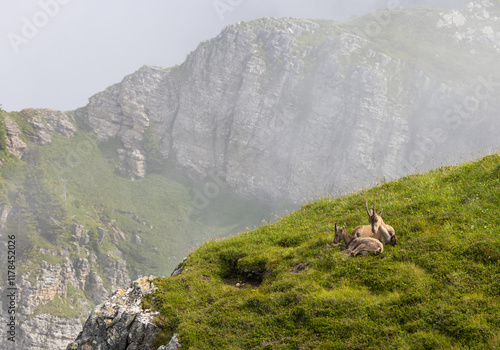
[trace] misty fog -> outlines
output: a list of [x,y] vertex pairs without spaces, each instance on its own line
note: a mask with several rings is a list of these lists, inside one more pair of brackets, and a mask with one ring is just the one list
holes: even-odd
[[390,6],[439,6],[447,8],[460,8],[468,1],[391,1],[385,0],[355,1],[287,1],[283,0],[265,1],[232,1],[233,5],[224,6],[228,1],[192,1],[173,5],[164,1],[148,1],[146,5],[120,1],[72,1],[30,0],[21,2],[4,2],[0,14],[0,31],[4,39],[0,44],[3,59],[0,68],[0,92],[3,108],[9,111],[16,111],[25,108],[51,108],[61,110],[71,110],[85,105],[90,96],[116,82],[144,65],[167,67],[182,63],[188,53],[195,49],[199,43],[215,36],[228,24],[264,17],[285,17],[322,18],[342,21],[365,14],[375,9]]

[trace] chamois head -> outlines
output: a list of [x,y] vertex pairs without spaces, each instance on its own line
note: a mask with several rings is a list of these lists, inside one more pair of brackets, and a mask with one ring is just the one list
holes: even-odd
[[383,222],[381,215],[382,214],[382,210],[377,214],[375,210],[375,206],[376,200],[375,200],[373,205],[373,209],[371,210],[368,209],[368,203],[366,200],[366,207],[367,213],[369,217],[369,221],[371,225],[372,231],[374,234],[379,231],[378,230],[380,226]]
[[337,228],[337,221],[335,224],[335,230],[334,243],[337,244],[341,242],[343,240],[344,236],[345,226],[346,224],[343,225],[342,228]]

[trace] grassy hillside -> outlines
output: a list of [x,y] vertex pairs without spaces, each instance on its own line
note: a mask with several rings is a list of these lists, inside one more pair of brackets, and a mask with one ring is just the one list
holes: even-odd
[[[412,176],[336,199],[327,198],[307,205],[276,223],[226,239],[209,242],[190,254],[181,275],[156,281],[158,289],[153,298],[146,301],[144,306],[157,308],[161,312],[157,322],[163,329],[159,342],[167,342],[174,332],[178,333],[184,349],[465,349],[492,349],[500,347],[500,191],[500,155],[494,155],[462,166],[441,168],[426,174]],[[398,238],[397,247],[387,246],[381,255],[351,258],[332,247],[335,221],[346,222],[349,231],[359,224],[367,224],[364,202],[376,200],[386,222],[394,227]]]

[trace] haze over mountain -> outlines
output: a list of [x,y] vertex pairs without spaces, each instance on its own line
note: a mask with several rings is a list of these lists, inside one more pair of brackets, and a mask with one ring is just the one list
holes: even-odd
[[486,1],[469,5],[462,11],[445,12],[427,8],[382,10],[349,22],[341,23],[326,21],[294,19],[265,19],[229,26],[219,36],[200,45],[181,66],[170,68],[144,67],[121,82],[90,98],[89,104],[77,113],[97,134],[101,141],[117,136],[125,146],[122,152],[131,177],[142,177],[147,170],[141,164],[147,161],[143,149],[144,132],[151,129],[158,141],[161,154],[191,179],[198,181],[210,175],[220,178],[239,194],[268,203],[291,202],[297,204],[319,195],[340,193],[385,179],[392,179],[408,173],[450,163],[498,147],[499,76],[498,61],[498,6]]
[[250,1],[236,0],[193,0],[174,4],[160,0],[150,0],[146,3],[127,2],[116,0],[100,1],[96,0],[80,1],[58,0],[23,0],[25,1],[3,2],[0,14],[0,23],[2,62],[0,66],[0,94],[4,110],[15,111],[25,108],[50,108],[62,110],[72,110],[86,104],[89,96],[120,80],[126,75],[145,64],[169,67],[183,62],[187,53],[195,49],[199,42],[215,37],[227,24],[265,17],[288,17],[321,18],[342,21],[362,15],[386,6],[436,6],[446,8],[461,8],[468,0],[352,0],[348,2],[337,0],[254,0]]

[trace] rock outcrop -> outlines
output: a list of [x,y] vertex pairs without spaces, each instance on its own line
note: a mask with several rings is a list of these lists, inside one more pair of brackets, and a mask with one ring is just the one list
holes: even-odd
[[[159,313],[142,308],[142,299],[156,290],[153,282],[155,277],[151,276],[137,279],[131,283],[127,290],[118,290],[106,301],[94,308],[77,338],[67,346],[67,350],[149,350],[154,349],[154,345],[159,329],[154,323],[154,319]],[[160,346],[157,350],[179,350],[182,346],[176,333],[167,345]]]
[[152,283],[153,277],[145,278],[141,278],[131,283],[129,289],[116,291],[111,298],[105,302],[99,305],[93,310],[85,324],[83,330],[78,336],[75,341],[69,344],[67,350],[88,350],[92,349],[109,350],[148,350],[152,349],[158,332],[158,328],[153,321],[157,313],[150,310],[143,310],[141,306],[142,299],[148,294],[152,293],[155,289]]
[[158,348],[158,350],[177,350],[181,348],[182,346],[183,345],[179,342],[178,335],[176,334],[174,334],[172,338],[168,344],[167,345],[163,345]]
[[[50,109],[23,109],[19,114],[23,121],[30,125],[31,130],[25,134],[34,144],[41,145],[51,144],[53,135],[57,133],[65,137],[71,137],[76,133],[76,128],[72,123],[69,116],[66,113]],[[8,151],[17,157],[21,158],[28,146],[22,137],[22,133],[18,124],[10,118],[6,117],[4,119],[7,137],[6,142]]]
[[[111,297],[94,308],[76,339],[67,346],[67,350],[149,350],[154,349],[154,344],[160,329],[156,326],[154,319],[159,313],[142,307],[142,302],[145,297],[155,291],[154,276],[140,278],[130,283],[129,288],[115,291]],[[179,350],[182,346],[176,333],[168,344],[158,347],[158,350]],[[170,275],[176,276],[182,273],[186,257]]]
[[168,69],[145,66],[122,81],[91,97],[88,105],[75,113],[94,130],[100,140],[118,137],[125,148],[118,151],[122,162],[119,170],[134,178],[145,176],[148,158],[144,143],[146,130],[152,130],[161,154],[186,175],[197,181],[210,175],[224,181],[239,194],[269,202],[299,202],[318,195],[339,193],[387,179],[467,158],[500,146],[500,142],[495,132],[500,127],[497,115],[500,108],[497,68],[500,26],[498,3],[485,0],[474,2],[460,11],[420,9],[388,9],[345,23],[295,19],[265,19],[228,26],[219,36],[200,45],[181,66]]
[[21,136],[22,134],[20,129],[18,125],[14,121],[7,117],[4,118],[6,130],[6,137],[7,135],[6,143],[8,151],[17,157],[21,158],[25,151],[27,147],[27,145],[24,141]]
[[20,114],[26,117],[28,122],[32,125],[34,134],[29,135],[33,143],[40,145],[50,144],[52,141],[52,135],[57,133],[65,137],[70,137],[74,135],[77,130],[70,120],[69,116],[63,112],[50,109],[25,109],[20,112]]
[[118,149],[117,152],[121,161],[122,161],[122,165],[118,169],[120,173],[126,175],[130,175],[132,179],[138,178],[142,178],[146,176],[146,158],[137,148],[132,151],[128,151],[123,149]]

